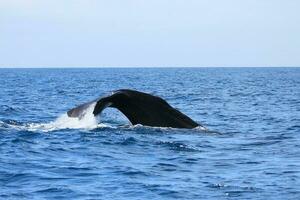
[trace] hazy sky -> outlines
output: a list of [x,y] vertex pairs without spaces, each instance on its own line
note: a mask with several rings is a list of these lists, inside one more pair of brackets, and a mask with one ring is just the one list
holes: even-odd
[[294,0],[102,0],[0,0],[0,67],[78,67],[133,66],[137,67],[174,66],[300,66],[300,0]]

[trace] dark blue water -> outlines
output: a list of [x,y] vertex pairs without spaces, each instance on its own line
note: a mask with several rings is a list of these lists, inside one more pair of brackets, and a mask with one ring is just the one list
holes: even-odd
[[[300,199],[300,68],[200,68],[198,69],[0,69],[0,198],[5,199],[181,199]],[[198,129],[192,130],[130,126],[128,120],[116,110],[107,109],[100,118],[101,123],[97,125],[91,118],[84,121],[73,121],[64,115],[67,110],[77,105],[94,99],[110,91],[123,88],[130,88],[154,94],[165,98],[169,103],[212,131],[207,133]]]

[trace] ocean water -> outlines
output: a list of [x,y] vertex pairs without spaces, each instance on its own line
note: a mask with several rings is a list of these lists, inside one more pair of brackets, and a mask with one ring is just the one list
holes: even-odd
[[[0,69],[0,199],[226,199],[300,199],[300,68],[149,68],[143,69],[118,68],[114,69]],[[113,90],[124,88],[136,89],[163,97],[172,105],[206,127],[209,131],[194,129],[151,128],[139,125],[131,126],[127,119],[117,110],[109,108],[97,119],[90,115],[81,120],[67,118],[65,112],[77,105],[94,99]]]

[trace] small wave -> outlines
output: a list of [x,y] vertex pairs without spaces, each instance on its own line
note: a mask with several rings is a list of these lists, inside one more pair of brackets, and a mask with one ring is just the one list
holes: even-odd
[[161,141],[157,142],[158,145],[162,145],[167,147],[173,150],[180,151],[195,152],[200,151],[199,149],[193,146],[184,144],[185,143],[170,141]]
[[[166,133],[169,131],[173,134],[178,132],[179,133],[183,133],[181,132],[188,133],[193,133],[197,132],[201,133],[216,134],[218,135],[222,133],[216,131],[212,131],[202,126],[199,126],[192,129],[181,128],[163,127],[157,127],[149,126],[138,124],[134,125],[129,125],[119,126],[119,127],[127,129],[140,130],[148,130],[148,129],[157,131],[158,132],[162,132]],[[191,130],[193,131],[188,131]],[[177,132],[174,132],[175,131]]]
[[0,105],[0,113],[3,114],[8,114],[21,112],[26,111],[24,108],[21,108],[16,106]]
[[136,143],[138,141],[133,137],[128,137],[129,138],[126,138],[122,141],[118,143],[121,145],[131,145]]
[[1,121],[0,119],[0,128],[14,128],[21,127],[22,125],[22,123],[14,120],[7,120]]
[[240,197],[246,192],[252,192],[250,193],[257,191],[262,191],[262,189],[249,185],[242,184],[238,185],[229,185],[222,183],[218,183],[214,184],[210,184],[206,186],[213,189],[223,190],[226,196],[235,197]]

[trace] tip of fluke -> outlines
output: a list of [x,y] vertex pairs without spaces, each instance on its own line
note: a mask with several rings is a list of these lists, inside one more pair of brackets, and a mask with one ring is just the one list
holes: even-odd
[[73,110],[74,109],[67,111],[67,116],[70,117],[75,117],[77,116],[72,116]]

